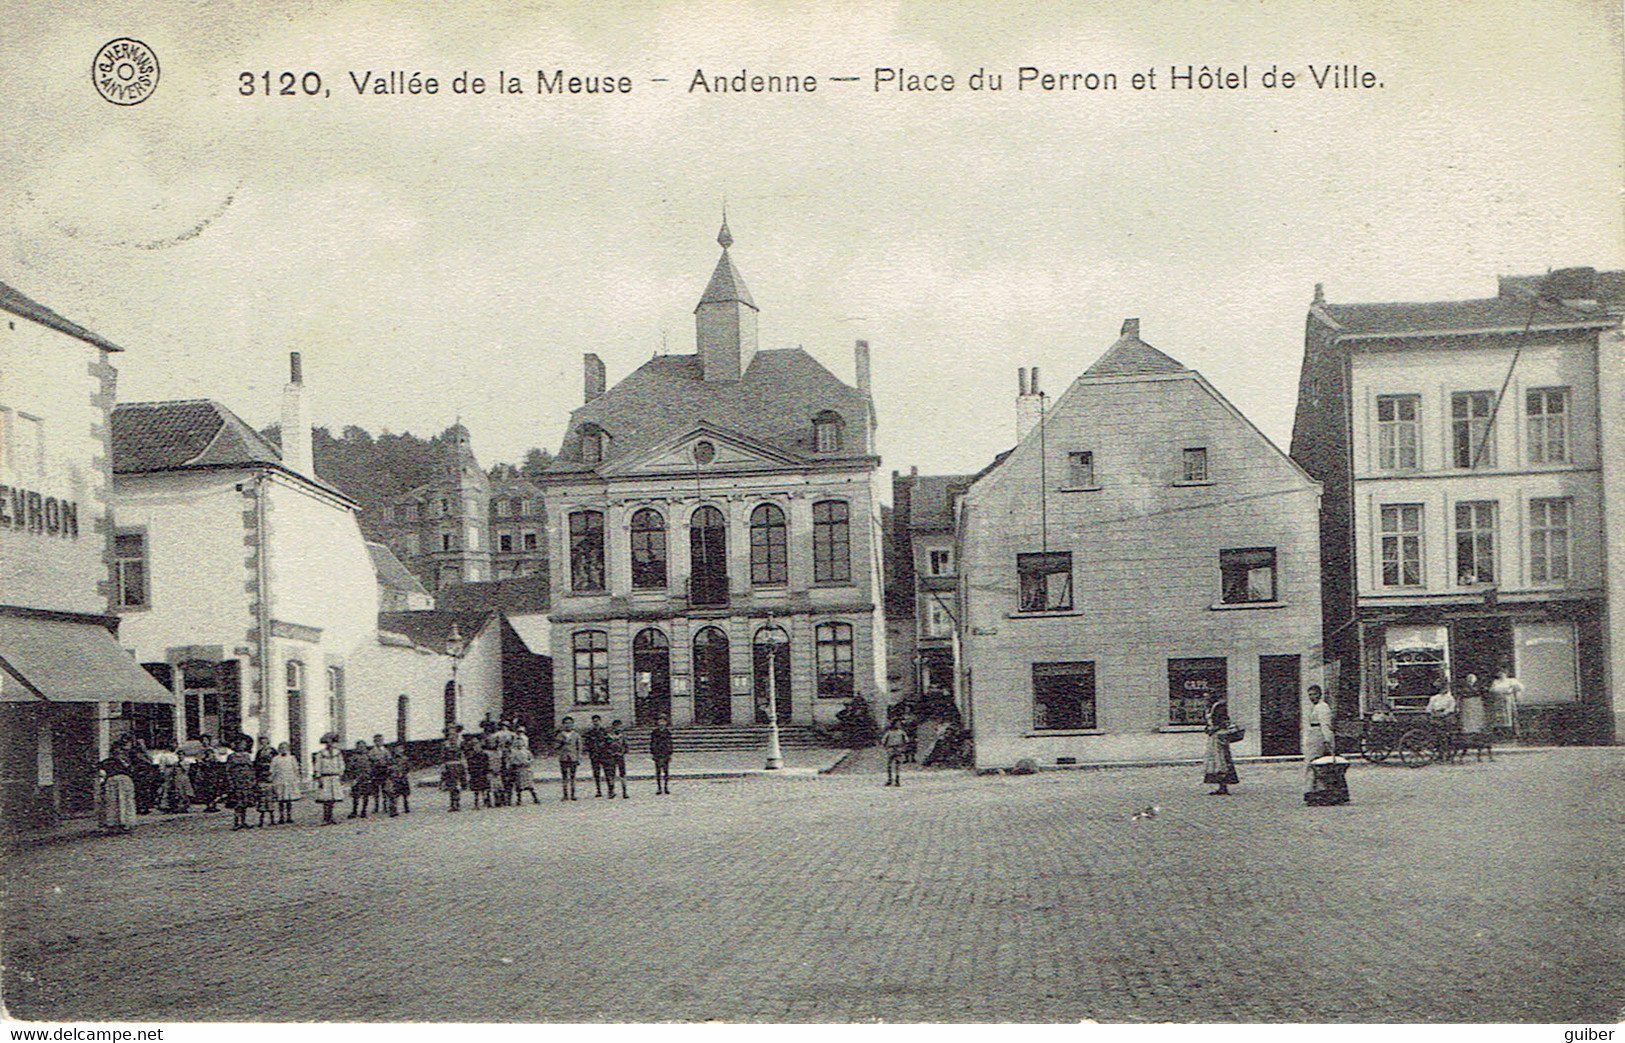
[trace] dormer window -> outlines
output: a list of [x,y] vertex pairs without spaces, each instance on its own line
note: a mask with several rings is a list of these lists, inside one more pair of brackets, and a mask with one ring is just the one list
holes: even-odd
[[841,451],[843,447],[843,434],[844,422],[838,413],[827,410],[818,414],[814,419],[814,450],[819,453],[832,453]]
[[582,462],[590,466],[596,466],[603,461],[606,437],[601,428],[592,424],[585,424],[580,428]]

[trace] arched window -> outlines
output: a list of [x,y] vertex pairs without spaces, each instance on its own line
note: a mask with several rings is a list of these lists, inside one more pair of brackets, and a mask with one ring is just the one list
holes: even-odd
[[850,545],[850,507],[844,500],[817,501],[813,506],[814,545],[814,582],[848,582],[851,578]]
[[826,409],[814,417],[814,448],[817,453],[833,453],[843,450],[843,437],[844,421],[838,413]]
[[606,437],[602,429],[591,423],[581,425],[580,430],[582,462],[590,466],[596,466],[602,462],[604,456]]
[[817,693],[820,698],[850,698],[854,692],[853,643],[853,627],[848,623],[832,622],[819,624],[815,629],[817,677]]
[[753,586],[776,586],[787,584],[787,528],[784,511],[775,504],[762,504],[752,512],[750,528],[751,554],[751,581]]
[[661,589],[667,585],[667,561],[666,530],[664,518],[653,508],[643,508],[633,514],[630,529],[632,584],[635,589]]
[[608,637],[606,632],[598,630],[578,631],[572,635],[574,678],[574,701],[576,705],[601,705],[609,703],[608,651]]
[[604,515],[597,511],[578,511],[569,516],[571,579],[571,589],[575,592],[602,592],[605,588],[604,547]]
[[727,549],[726,522],[722,512],[713,506],[705,505],[697,509],[690,517],[690,561],[691,565],[690,604],[701,606],[725,605],[728,601]]

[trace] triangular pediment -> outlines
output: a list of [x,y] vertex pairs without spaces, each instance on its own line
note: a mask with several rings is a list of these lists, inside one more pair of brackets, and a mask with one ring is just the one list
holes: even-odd
[[601,475],[663,474],[770,469],[803,466],[806,461],[792,453],[742,434],[707,424],[701,424],[628,457],[615,460],[599,469]]

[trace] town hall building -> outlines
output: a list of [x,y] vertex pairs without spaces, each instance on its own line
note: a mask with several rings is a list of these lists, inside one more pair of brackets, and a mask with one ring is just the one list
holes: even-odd
[[552,587],[550,618],[556,717],[599,715],[644,725],[665,714],[679,727],[764,724],[772,691],[781,723],[829,723],[854,695],[877,709],[886,689],[881,570],[881,528],[867,342],[856,343],[856,387],[843,383],[803,349],[757,350],[757,308],[728,251],[733,241],[725,220],[718,239],[723,251],[695,312],[698,349],[693,354],[656,356],[611,388],[598,355],[585,355],[585,403],[575,410],[546,480]]

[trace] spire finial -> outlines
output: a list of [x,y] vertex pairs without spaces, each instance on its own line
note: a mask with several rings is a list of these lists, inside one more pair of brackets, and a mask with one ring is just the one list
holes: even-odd
[[723,211],[722,225],[717,238],[718,243],[726,250],[733,244],[733,239],[727,223],[726,206],[724,206]]

